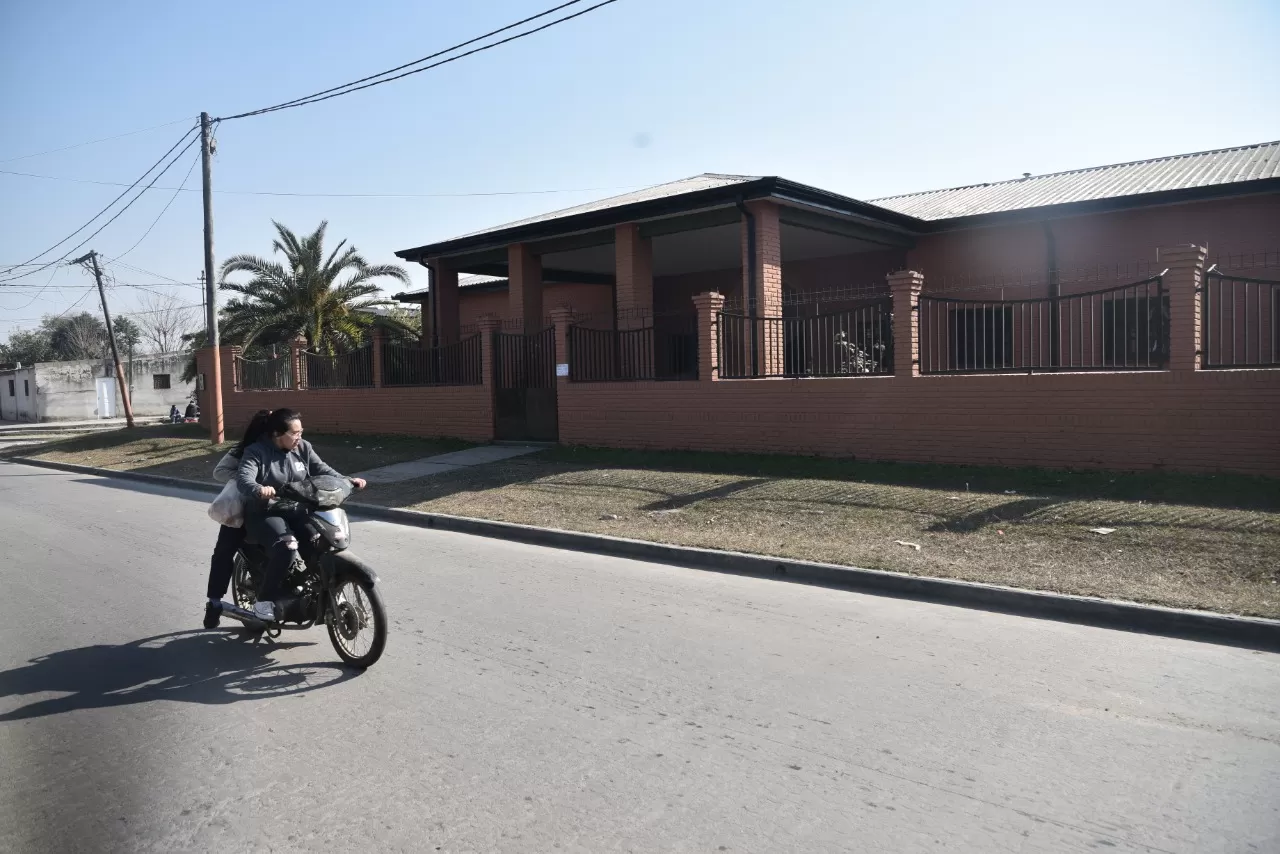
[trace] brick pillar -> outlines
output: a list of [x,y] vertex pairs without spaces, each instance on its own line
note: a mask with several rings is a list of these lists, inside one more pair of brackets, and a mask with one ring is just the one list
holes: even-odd
[[501,330],[501,320],[495,315],[491,313],[481,316],[477,321],[476,326],[481,337],[482,359],[482,381],[484,386],[493,389],[497,386],[495,371],[496,360],[495,349],[495,334]]
[[509,309],[510,316],[523,321],[523,332],[527,334],[543,328],[543,295],[541,258],[533,254],[526,244],[513,244],[508,247]]
[[629,223],[615,227],[615,260],[617,328],[621,330],[641,328],[647,325],[653,309],[652,245],[650,240],[641,236],[639,224]]
[[[744,314],[750,315],[750,298],[755,300],[757,318],[780,318],[782,314],[782,255],[779,210],[777,204],[766,200],[747,203],[755,221],[755,282],[749,281],[753,267],[748,256],[750,244],[746,231],[749,222],[744,216],[742,244],[744,285]],[[783,323],[756,322],[756,370],[763,375],[780,375],[784,366]],[[744,345],[750,347],[750,329]]]
[[438,338],[436,345],[456,343],[459,339],[460,318],[459,303],[458,273],[444,261],[440,259],[430,262],[432,273],[432,285],[437,291],[434,297],[437,314],[435,331]]
[[304,357],[302,353],[306,346],[306,338],[299,336],[289,342],[291,378],[293,388],[300,390],[306,388]]
[[383,386],[383,355],[385,350],[387,336],[386,329],[380,325],[375,325],[372,332],[372,378],[374,387],[379,388]]
[[[570,360],[568,339],[569,329],[574,320],[574,313],[572,307],[565,305],[561,305],[551,310],[550,315],[555,331],[555,360],[557,365],[569,364]],[[557,374],[557,384],[562,385],[570,380],[567,376],[561,376]]]
[[1159,249],[1160,264],[1168,270],[1163,277],[1163,286],[1169,302],[1169,370],[1196,370],[1200,368],[1202,324],[1202,309],[1201,288],[1205,266],[1206,248],[1188,244]]
[[702,381],[717,381],[719,377],[716,367],[718,363],[718,337],[717,314],[724,309],[725,297],[717,292],[706,292],[693,297],[697,321],[698,361],[698,378]]
[[894,375],[902,379],[920,376],[918,306],[924,279],[922,274],[914,271],[900,271],[887,275],[888,284],[892,295],[893,323]]

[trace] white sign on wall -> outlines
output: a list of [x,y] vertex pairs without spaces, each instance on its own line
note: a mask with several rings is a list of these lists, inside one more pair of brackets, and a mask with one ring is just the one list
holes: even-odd
[[569,365],[566,363],[558,363],[556,366],[556,377],[569,377]]

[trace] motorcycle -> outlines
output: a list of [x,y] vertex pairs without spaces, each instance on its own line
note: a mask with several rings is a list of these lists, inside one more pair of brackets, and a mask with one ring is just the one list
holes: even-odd
[[372,665],[382,656],[388,633],[387,616],[375,571],[349,551],[350,527],[346,512],[341,507],[354,489],[348,478],[319,476],[281,487],[271,504],[299,511],[303,519],[297,549],[282,586],[285,593],[276,600],[276,621],[263,622],[253,610],[268,561],[266,546],[248,539],[235,558],[232,586],[233,602],[221,601],[221,615],[240,620],[250,632],[278,638],[283,630],[303,630],[324,623],[336,652],[347,664],[363,669]]

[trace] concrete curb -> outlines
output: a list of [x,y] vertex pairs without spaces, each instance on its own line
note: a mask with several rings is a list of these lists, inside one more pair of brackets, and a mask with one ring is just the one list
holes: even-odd
[[[357,517],[577,551],[735,574],[819,585],[854,591],[1122,630],[1185,638],[1280,652],[1280,621],[1170,608],[1112,600],[1035,591],[974,582],[909,575],[899,573],[668,544],[364,504],[350,503],[346,508]],[[63,471],[217,493],[220,485],[176,478],[14,457],[8,458],[12,462]]]

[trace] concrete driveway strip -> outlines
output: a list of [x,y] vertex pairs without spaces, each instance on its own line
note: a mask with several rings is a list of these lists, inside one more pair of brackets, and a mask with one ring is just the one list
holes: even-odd
[[204,514],[208,495],[0,464],[0,626],[0,851],[420,851],[601,852],[950,851],[1267,852],[1280,850],[1280,655],[596,556],[374,522],[356,523],[354,548],[379,569],[393,622],[386,657],[361,676],[342,669],[323,631],[288,633],[274,644],[248,645],[233,631],[198,631],[207,557],[217,530]]

